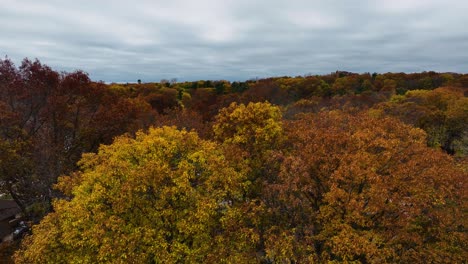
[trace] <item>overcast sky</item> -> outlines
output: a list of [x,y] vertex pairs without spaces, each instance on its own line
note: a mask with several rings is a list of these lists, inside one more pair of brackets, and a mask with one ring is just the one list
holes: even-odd
[[336,70],[359,72],[419,72],[425,70],[463,72],[468,72],[468,0],[319,0],[289,1],[277,0],[141,0],[126,1],[112,0],[0,0],[0,57],[6,55],[18,65],[23,58],[35,58],[59,71],[71,71],[81,69],[87,72],[93,80],[112,82],[158,81],[162,78],[184,80],[213,79],[244,80],[257,77],[330,73]]

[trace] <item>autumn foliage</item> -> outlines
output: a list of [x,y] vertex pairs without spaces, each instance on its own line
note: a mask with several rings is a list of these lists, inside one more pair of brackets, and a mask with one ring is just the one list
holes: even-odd
[[8,59],[0,61],[0,190],[17,201],[33,225],[31,234],[25,237],[13,258],[16,263],[463,263],[467,260],[468,237],[466,232],[467,124],[466,76],[459,74],[426,72],[415,74],[357,74],[339,71],[321,76],[280,77],[242,82],[215,81],[108,84],[92,82],[84,72],[58,73],[37,61],[25,60],[18,69]]
[[465,205],[466,172],[459,170],[448,156],[427,148],[425,144],[425,135],[421,130],[413,128],[391,118],[376,118],[364,113],[355,116],[337,112],[329,112],[316,115],[306,115],[288,123],[287,129],[293,149],[281,157],[282,162],[277,181],[268,184],[267,202],[273,213],[271,217],[278,220],[270,228],[275,237],[270,239],[272,249],[266,249],[275,261],[320,262],[334,261],[372,263],[416,263],[443,262],[458,263],[463,261],[466,238],[462,209]]
[[[24,243],[24,249],[16,254],[19,263],[75,261],[94,262],[114,260],[125,261],[131,259],[140,262],[248,262],[326,262],[330,261],[374,263],[461,262],[465,256],[464,246],[466,242],[463,213],[466,197],[464,192],[466,172],[458,168],[449,156],[426,146],[424,132],[391,118],[377,118],[365,113],[354,115],[334,111],[299,117],[285,126],[288,142],[274,154],[280,167],[276,170],[262,171],[273,175],[256,175],[262,182],[261,188],[256,187],[252,193],[251,171],[236,170],[224,156],[220,145],[199,139],[195,134],[170,128],[150,129],[148,134],[139,133],[135,139],[120,137],[111,145],[102,147],[97,155],[87,155],[81,162],[82,172],[62,179],[57,186],[73,196],[71,200],[59,200],[54,203],[55,212],[47,216]],[[276,126],[264,125],[261,131],[252,124],[270,121],[271,115],[261,115],[262,111],[273,107],[267,104],[258,105],[258,121],[241,129],[246,120],[238,117],[253,105],[234,105],[224,111],[230,113],[232,125],[239,121],[239,132],[227,134],[225,143],[239,144],[247,151],[260,151],[258,143],[269,139],[265,135],[275,135]],[[214,132],[220,136],[220,123],[216,123]],[[222,122],[225,113],[219,113],[218,122]]]
[[83,262],[90,263],[114,261],[144,263],[150,262],[163,263],[174,263],[183,261],[200,263],[207,259],[216,257],[217,247],[224,246],[215,242],[223,233],[225,219],[229,214],[230,206],[242,197],[242,176],[227,165],[226,161],[215,143],[201,140],[196,134],[167,127],[150,130],[148,134],[138,133],[135,139],[124,137],[117,138],[111,146],[102,146],[97,154],[86,155],[80,163],[84,172],[71,176],[79,179],[62,178],[57,185],[73,196],[73,200],[59,200],[54,203],[55,212],[48,215],[33,231],[35,235],[27,239],[24,243],[30,245],[27,250],[18,255],[17,261],[25,263],[40,263]]

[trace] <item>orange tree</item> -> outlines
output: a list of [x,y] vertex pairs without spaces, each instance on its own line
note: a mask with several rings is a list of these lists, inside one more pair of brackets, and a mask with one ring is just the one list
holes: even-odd
[[354,116],[340,112],[324,112],[314,115],[305,115],[285,126],[292,150],[278,156],[281,167],[277,179],[264,187],[262,198],[270,214],[271,222],[266,232],[265,257],[268,261],[285,262],[311,262],[414,263],[446,262],[461,263],[466,256],[465,251],[467,239],[464,230],[463,210],[466,210],[466,172],[458,169],[449,155],[426,147],[425,134],[422,130],[411,127],[391,118],[375,118],[363,113]]

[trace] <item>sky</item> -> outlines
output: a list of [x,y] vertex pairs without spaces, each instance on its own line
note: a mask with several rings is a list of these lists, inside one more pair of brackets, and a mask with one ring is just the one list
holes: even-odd
[[176,78],[180,81],[207,79],[214,80],[243,80],[275,76],[295,76],[309,74],[325,74],[339,70],[358,72],[417,72],[433,70],[439,72],[468,72],[468,0],[296,0],[135,0],[131,1],[109,0],[0,0],[0,57],[8,56],[18,66],[24,58],[37,59],[58,71],[84,70],[94,81],[117,82],[135,82],[139,79],[145,82]]

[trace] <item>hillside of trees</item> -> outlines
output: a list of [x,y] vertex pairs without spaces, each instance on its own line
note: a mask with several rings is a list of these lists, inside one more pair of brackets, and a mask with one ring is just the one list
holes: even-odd
[[0,193],[16,201],[32,229],[22,240],[0,247],[0,251],[10,252],[9,261],[17,263],[385,263],[464,263],[468,258],[467,216],[468,136],[468,74],[427,72],[417,73],[369,73],[359,74],[339,71],[325,75],[282,77],[234,82],[223,80],[202,80],[194,82],[178,82],[174,79],[151,83],[107,84],[93,81],[82,71],[60,73],[38,61],[24,60],[18,67],[7,58],[0,61]]

